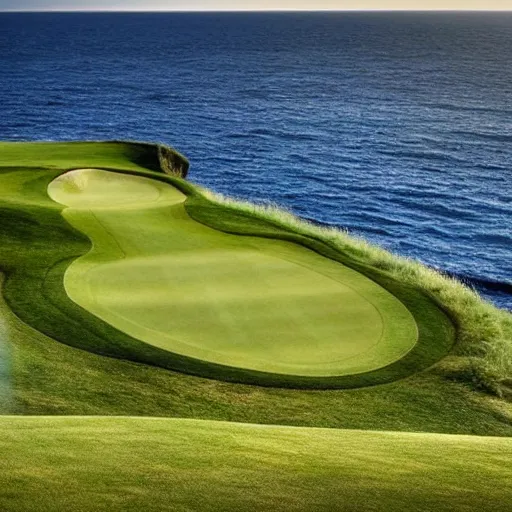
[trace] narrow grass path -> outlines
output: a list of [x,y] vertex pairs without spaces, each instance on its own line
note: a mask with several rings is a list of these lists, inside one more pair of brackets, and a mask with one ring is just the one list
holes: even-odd
[[115,510],[132,511],[291,511],[454,512],[508,512],[512,501],[512,439],[484,437],[300,428],[175,419],[44,417],[1,417],[0,422],[0,451],[2,455],[0,478],[0,510],[34,512],[69,510],[98,512]]
[[64,277],[66,291],[76,303],[123,332],[163,349],[215,363],[267,372],[314,376],[332,376],[367,372],[391,364],[407,353],[417,342],[417,329],[414,319],[405,306],[390,293],[359,273],[299,245],[283,241],[226,234],[197,223],[188,216],[183,206],[186,196],[169,184],[142,177],[84,168],[63,174],[51,183],[48,190],[51,198],[69,207],[62,213],[67,221],[93,241],[93,250],[71,264]]
[[[12,363],[10,339],[7,323],[2,314],[0,304],[0,414],[4,411],[10,410],[12,406],[12,398],[11,365]],[[1,283],[2,277],[0,273],[0,293],[1,291]]]

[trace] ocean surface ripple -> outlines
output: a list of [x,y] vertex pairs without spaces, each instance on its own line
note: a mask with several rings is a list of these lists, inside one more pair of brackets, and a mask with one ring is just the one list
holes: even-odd
[[190,179],[227,194],[256,201],[277,203],[314,222],[343,227],[389,249],[459,277],[501,307],[512,309],[512,26],[512,13],[439,13],[83,14],[42,14],[0,14],[0,139],[10,140],[134,139],[170,143],[186,154],[193,164]]

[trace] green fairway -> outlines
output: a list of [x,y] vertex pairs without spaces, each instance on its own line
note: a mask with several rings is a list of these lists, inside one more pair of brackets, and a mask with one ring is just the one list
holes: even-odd
[[63,212],[65,218],[93,241],[93,251],[73,262],[65,274],[65,290],[75,302],[117,328],[134,337],[169,351],[220,364],[263,371],[296,375],[327,376],[366,372],[388,365],[406,354],[417,342],[417,328],[413,317],[401,302],[377,284],[358,273],[302,247],[288,242],[224,234],[193,221],[186,213],[183,206],[186,196],[168,184],[146,178],[90,169],[66,173],[50,183],[49,194],[55,200],[70,207]]
[[512,439],[468,436],[296,428],[190,420],[119,418],[21,418],[5,417],[0,419],[0,447],[3,469],[0,474],[0,510],[34,512],[55,510],[100,511],[291,511],[454,512],[507,512],[512,501]]

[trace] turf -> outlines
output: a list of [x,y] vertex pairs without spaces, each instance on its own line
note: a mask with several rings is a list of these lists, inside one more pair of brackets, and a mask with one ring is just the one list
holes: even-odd
[[508,511],[512,495],[512,439],[342,430],[311,429],[188,420],[117,418],[5,418],[0,419],[0,446],[3,470],[0,474],[0,509],[11,511],[88,510],[203,511],[277,510],[282,511],[436,511]]
[[93,250],[70,265],[64,279],[66,292],[79,305],[127,334],[163,349],[215,363],[267,372],[315,376],[343,375],[374,370],[392,363],[410,351],[417,341],[417,327],[411,314],[394,296],[361,274],[290,242],[226,234],[197,223],[188,216],[183,205],[187,197],[171,185],[146,178],[90,169],[63,174],[49,185],[49,194],[54,200],[69,207],[62,213],[67,221],[93,241]]

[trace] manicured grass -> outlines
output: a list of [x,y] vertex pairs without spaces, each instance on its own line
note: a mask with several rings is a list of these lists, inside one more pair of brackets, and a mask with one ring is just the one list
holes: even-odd
[[[90,241],[68,226],[60,214],[61,206],[48,200],[45,187],[64,169],[43,167],[56,163],[53,144],[0,144],[0,154],[11,166],[2,168],[2,181],[0,216],[0,266],[8,275],[6,295],[19,314],[23,313],[27,322],[40,327],[39,332],[23,323],[1,302],[4,380],[1,410],[27,414],[110,414],[194,417],[254,422],[337,427],[511,435],[511,408],[508,404],[487,397],[449,379],[471,364],[471,358],[447,356],[431,370],[389,385],[350,391],[311,391],[268,389],[199,378],[144,365],[102,357],[73,347],[85,348],[100,354],[147,362],[166,363],[160,352],[151,352],[148,345],[134,346],[133,340],[120,337],[119,332],[96,320],[69,301],[62,286],[62,276],[70,261],[90,250]],[[159,174],[136,171],[176,186],[188,195],[187,213],[225,230],[255,231],[265,236],[293,237],[289,219],[281,213],[253,211],[246,205],[216,207],[210,200],[202,200],[197,188],[184,181]],[[82,155],[79,163],[87,165],[87,154],[95,147],[94,163],[101,167],[131,168],[137,165],[130,156],[132,150],[122,143],[106,144],[105,156],[100,156],[102,144],[67,144],[61,157],[68,165],[77,151]],[[28,168],[13,167],[18,158],[24,160]],[[66,342],[68,347],[44,335],[45,328],[50,335]],[[53,273],[47,274],[47,269],[62,260]],[[338,254],[350,253],[348,242]],[[155,158],[150,150],[143,160]],[[442,352],[432,360],[438,360],[446,350],[441,344]],[[423,321],[426,327],[437,323]],[[434,329],[431,334],[434,340],[438,331]],[[482,318],[478,326],[487,325]],[[303,237],[305,244],[313,239]],[[305,230],[300,224],[295,231]],[[474,327],[474,337],[480,332]],[[418,368],[414,364],[409,374]]]
[[0,446],[3,470],[0,474],[0,509],[24,512],[54,510],[105,511],[109,510],[158,511],[166,510],[229,511],[251,510],[256,511],[412,511],[507,511],[512,500],[512,439],[384,432],[293,428],[191,420],[123,418],[21,418],[5,417],[0,419]]
[[67,221],[93,241],[93,250],[70,265],[64,277],[66,292],[76,303],[125,333],[163,349],[215,363],[267,372],[314,376],[332,376],[366,372],[391,364],[413,348],[417,340],[417,327],[411,314],[394,296],[361,274],[290,242],[225,234],[195,222],[186,214],[183,204],[187,197],[169,184],[142,177],[85,169],[63,174],[49,185],[49,193],[54,200],[69,206],[63,213]]

